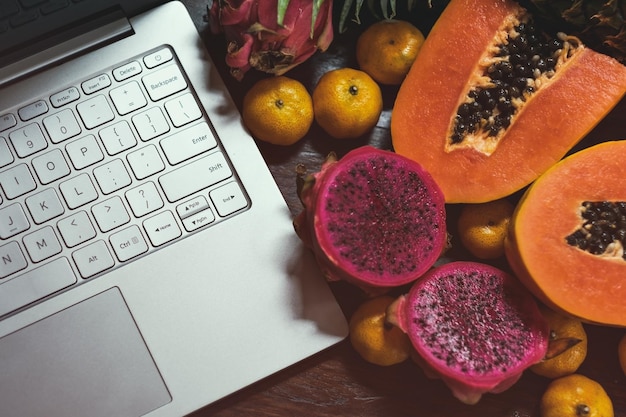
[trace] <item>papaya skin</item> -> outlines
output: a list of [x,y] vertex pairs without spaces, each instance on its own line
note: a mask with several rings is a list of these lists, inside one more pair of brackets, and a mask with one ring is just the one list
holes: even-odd
[[573,154],[552,167],[537,179],[525,193],[518,204],[512,218],[505,242],[505,254],[511,268],[517,276],[533,294],[551,308],[590,323],[626,328],[626,286],[624,282],[626,275],[626,260],[616,257],[592,255],[566,243],[565,237],[580,225],[579,211],[582,201],[626,201],[626,189],[621,182],[626,175],[626,166],[623,162],[623,157],[626,153],[626,140],[603,142]]
[[452,0],[433,27],[399,91],[392,111],[391,124],[391,136],[395,151],[419,162],[430,172],[442,189],[447,203],[481,203],[508,196],[529,184],[559,160],[593,128],[619,101],[626,92],[626,67],[614,59],[585,47],[562,66],[555,76],[532,96],[519,112],[495,151],[489,156],[472,149],[461,149],[450,152],[444,150],[451,119],[455,113],[460,99],[468,89],[468,81],[479,72],[479,59],[504,21],[520,10],[520,6],[513,0]]

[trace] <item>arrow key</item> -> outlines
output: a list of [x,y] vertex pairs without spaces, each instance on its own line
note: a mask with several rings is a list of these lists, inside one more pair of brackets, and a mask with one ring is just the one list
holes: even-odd
[[210,192],[209,195],[215,206],[219,215],[223,217],[249,206],[247,200],[242,190],[237,182],[230,182]]
[[181,219],[184,219],[193,215],[208,208],[209,208],[208,202],[204,196],[200,195],[181,204],[176,207],[176,211]]
[[143,223],[144,228],[153,246],[160,246],[177,238],[183,235],[172,212],[170,211],[164,211],[150,218],[146,219]]
[[69,247],[74,247],[96,236],[96,232],[89,218],[88,214],[84,211],[79,211],[79,212],[58,221],[57,226],[65,243]]
[[200,212],[198,212],[190,216],[183,219],[183,225],[188,232],[190,232],[205,226],[211,223],[216,219],[211,209],[207,209]]

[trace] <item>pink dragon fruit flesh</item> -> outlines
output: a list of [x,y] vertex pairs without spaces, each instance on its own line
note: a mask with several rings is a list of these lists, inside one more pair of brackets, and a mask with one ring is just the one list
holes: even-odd
[[301,171],[299,193],[304,209],[294,221],[295,230],[305,244],[313,250],[320,266],[329,280],[346,280],[372,293],[384,292],[388,288],[410,283],[426,272],[442,254],[447,242],[445,203],[442,192],[433,179],[419,164],[395,153],[368,146],[362,146],[351,151],[338,161],[333,153],[323,164],[319,172],[305,176]]
[[333,0],[316,1],[308,0],[290,0],[283,14],[279,13],[279,0],[212,0],[207,14],[212,33],[224,32],[227,43],[227,54],[225,60],[235,78],[241,80],[246,72],[252,68],[275,75],[281,75],[303,62],[319,50],[324,52],[333,41],[332,10]]
[[484,393],[497,393],[508,389],[519,379],[526,368],[542,360],[547,352],[549,340],[549,326],[533,297],[515,278],[492,266],[474,262],[457,261],[435,267],[413,284],[408,294],[399,297],[388,309],[387,320],[407,333],[416,351],[415,359],[424,369],[428,376],[441,378],[459,400],[468,404],[476,404]]

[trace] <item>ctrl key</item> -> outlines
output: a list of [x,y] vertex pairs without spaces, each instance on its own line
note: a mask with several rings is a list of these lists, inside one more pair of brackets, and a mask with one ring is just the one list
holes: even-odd
[[62,257],[16,277],[0,285],[0,317],[36,301],[72,285],[77,281],[67,258]]

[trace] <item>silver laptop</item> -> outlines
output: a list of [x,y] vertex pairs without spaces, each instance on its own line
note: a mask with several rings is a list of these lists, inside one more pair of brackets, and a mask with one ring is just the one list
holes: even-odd
[[[301,245],[292,228],[290,212],[251,137],[243,129],[239,115],[206,51],[184,6],[180,2],[130,1],[72,1],[0,0],[0,271],[0,416],[176,416],[188,414],[342,340],[348,334],[345,319],[308,250]],[[62,15],[80,20],[78,25],[62,23]]]

